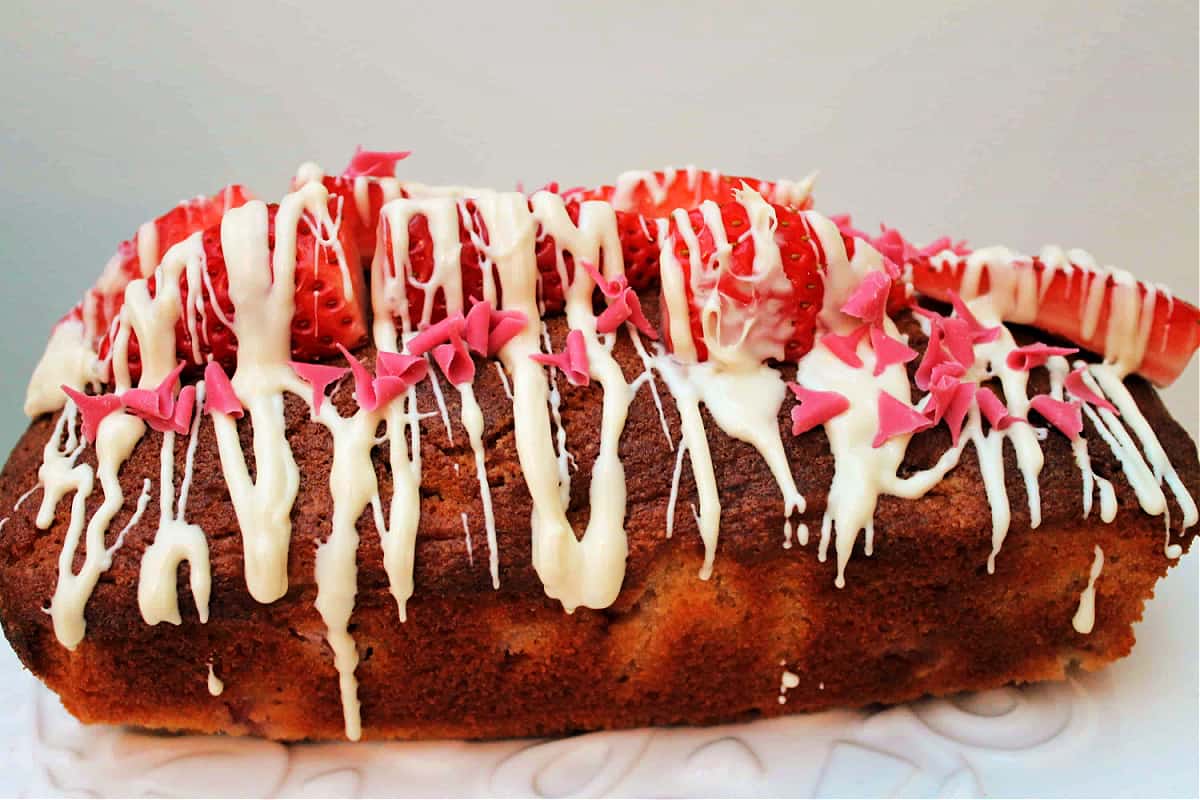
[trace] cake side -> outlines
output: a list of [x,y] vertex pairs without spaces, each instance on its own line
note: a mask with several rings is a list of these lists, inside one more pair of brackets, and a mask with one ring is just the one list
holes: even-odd
[[[530,504],[512,440],[512,407],[498,373],[481,367],[474,389],[487,424],[487,466],[496,516],[501,585],[493,591],[470,449],[454,392],[445,395],[452,447],[431,387],[421,388],[422,511],[408,621],[400,622],[371,513],[359,518],[358,590],[352,619],[364,736],[417,738],[533,735],[650,724],[689,723],[879,702],[1056,677],[1070,659],[1092,668],[1128,653],[1144,601],[1166,568],[1163,520],[1143,514],[1112,453],[1093,447],[1093,469],[1113,479],[1120,510],[1111,525],[1083,519],[1080,475],[1067,438],[1049,435],[1043,444],[1041,526],[1032,530],[1014,454],[1005,454],[1012,527],[989,575],[991,512],[972,447],[939,485],[921,499],[880,498],[871,557],[860,538],[841,589],[834,587],[834,560],[819,561],[817,542],[784,548],[784,515],[775,481],[757,450],[709,425],[709,442],[721,492],[722,532],[712,579],[698,579],[705,552],[689,504],[697,491],[688,463],[683,463],[672,539],[664,536],[674,456],[648,385],[636,392],[620,445],[628,486],[629,557],[622,592],[608,610],[566,613],[546,595],[530,563]],[[170,729],[251,733],[286,739],[338,737],[344,725],[336,671],[316,603],[315,560],[331,514],[329,434],[296,397],[287,398],[287,431],[302,476],[288,561],[289,592],[279,601],[261,605],[247,593],[240,536],[210,426],[199,427],[187,510],[208,533],[213,576],[208,623],[199,622],[185,563],[178,581],[182,625],[145,625],[137,605],[139,566],[158,526],[151,512],[130,528],[86,606],[87,635],[74,651],[61,647],[41,606],[52,595],[68,519],[64,502],[46,532],[32,525],[39,491],[11,515],[0,537],[0,620],[20,657],[81,719]],[[598,437],[598,389],[563,385],[561,413],[575,462],[569,515],[578,526],[585,519]],[[818,532],[835,464],[821,429],[792,437],[785,417],[779,421],[790,465],[809,503],[800,520]],[[1144,382],[1129,379],[1130,388],[1191,494],[1200,488],[1195,447]],[[10,507],[33,484],[53,418],[34,422],[0,477],[0,507]],[[158,478],[162,434],[148,433],[120,473],[129,501],[109,528],[109,547],[128,520],[144,478]],[[929,467],[951,445],[944,429],[914,435],[901,473]],[[1072,626],[1098,545],[1106,556],[1096,587],[1095,628],[1085,636]],[[645,369],[631,342],[620,340],[613,352],[631,382]],[[386,455],[377,449],[374,460],[382,497],[392,496]],[[672,443],[679,440],[679,414],[662,404]],[[333,396],[344,414],[354,409],[348,384]],[[225,684],[219,697],[208,694],[208,665]],[[561,348],[566,322],[549,320],[551,339]],[[916,347],[922,335],[910,317],[900,322]],[[784,669],[800,681],[779,699]],[[1034,371],[1032,391],[1048,381],[1044,370]],[[250,449],[250,427],[239,425],[244,448]],[[185,450],[176,448],[177,474],[184,470]],[[1188,548],[1194,533],[1171,539]],[[469,552],[461,512],[473,534]]]

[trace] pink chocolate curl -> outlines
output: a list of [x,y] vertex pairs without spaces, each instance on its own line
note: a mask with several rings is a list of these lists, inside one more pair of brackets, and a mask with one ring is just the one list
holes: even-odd
[[[289,364],[299,377],[312,387],[312,398],[313,414],[318,416],[326,396],[326,388],[331,384],[341,379],[347,372],[347,368],[328,365],[314,364],[290,361]],[[346,353],[348,361],[353,358]]]
[[495,356],[513,338],[524,330],[528,322],[526,316],[521,312],[513,310],[506,310],[492,313],[491,324],[488,341],[488,356]]
[[489,302],[483,301],[475,304],[467,315],[463,327],[463,336],[470,350],[486,357],[494,357],[504,345],[523,330],[527,321],[526,316],[518,311],[496,311]]
[[205,410],[208,414],[221,413],[236,418],[243,417],[243,408],[236,394],[228,377],[218,362],[212,360],[206,367],[204,375],[206,389]]
[[926,416],[898,400],[886,391],[880,391],[878,401],[879,428],[871,446],[878,448],[894,437],[913,433],[930,428],[933,424]]
[[365,150],[359,145],[356,150],[348,166],[343,173],[343,177],[354,178],[361,176],[374,177],[393,177],[395,173],[395,166],[397,162],[406,158],[410,155],[412,151],[371,151]]
[[556,354],[537,353],[530,356],[535,362],[548,366],[555,367],[564,373],[570,383],[577,386],[587,386],[590,380],[589,363],[584,337],[582,331],[573,328],[567,335],[564,351]]
[[464,384],[469,384],[473,381],[475,373],[475,366],[465,342],[461,336],[454,335],[449,342],[439,345],[433,349],[432,354],[440,369],[452,385],[458,386]]
[[956,317],[943,320],[940,326],[943,344],[951,358],[966,367],[973,365],[975,359],[974,348],[974,339],[971,333],[969,323],[965,320]]
[[789,383],[788,387],[800,403],[791,409],[792,429],[793,435],[799,435],[812,429],[845,412],[849,407],[849,400],[838,392],[809,390],[795,383]]
[[179,434],[185,434],[189,431],[192,416],[195,406],[196,388],[192,384],[182,388],[176,401],[174,410],[172,430]]
[[860,319],[869,324],[879,324],[885,314],[888,296],[893,280],[882,271],[874,271],[867,274],[841,309],[843,313]]
[[623,323],[627,321],[632,323],[641,333],[651,339],[657,339],[657,333],[646,318],[641,308],[640,301],[635,291],[631,288],[627,288],[613,300],[597,319],[596,328],[598,333],[612,333]]
[[82,431],[85,439],[90,442],[95,442],[100,423],[109,415],[121,409],[122,405],[121,399],[114,394],[96,395],[88,395],[78,391],[64,384],[61,388],[72,399],[79,410],[82,418]]
[[359,407],[369,412],[379,407],[379,402],[374,389],[374,383],[371,375],[364,365],[343,346],[339,343],[337,346],[349,364],[355,383],[354,397]]
[[436,346],[450,341],[455,336],[461,337],[465,326],[465,319],[461,313],[456,313],[422,330],[408,342],[407,349],[409,353],[420,356],[430,351]]
[[874,375],[879,376],[889,367],[896,364],[906,364],[917,357],[918,353],[903,343],[885,334],[881,328],[871,327],[870,332],[870,337],[876,360],[874,371]]
[[589,261],[580,261],[581,265],[590,276],[606,298],[612,300],[621,296],[628,287],[628,282],[625,275],[620,275],[611,281],[607,280],[599,271],[595,264]]
[[1077,348],[1049,346],[1041,342],[1017,348],[1009,353],[1006,358],[1006,365],[1011,369],[1023,371],[1028,371],[1045,365],[1051,356],[1068,356],[1078,352]]
[[1001,330],[998,325],[990,328],[985,326],[977,319],[957,292],[950,290],[949,294],[957,316],[967,324],[972,343],[986,343],[994,341],[999,337]]
[[488,356],[488,345],[493,309],[491,303],[486,301],[481,301],[472,306],[465,318],[462,335],[470,351],[484,356]]
[[428,364],[426,360],[419,356],[382,351],[377,353],[376,360],[376,382],[385,378],[393,378],[402,381],[406,389],[418,383],[425,378],[428,372]]
[[1036,411],[1056,428],[1069,438],[1073,440],[1079,437],[1083,429],[1082,408],[1079,402],[1064,402],[1045,394],[1035,396],[1030,402],[1030,408]]
[[994,429],[1003,431],[1018,422],[1025,422],[1026,420],[1012,415],[1005,404],[996,395],[990,388],[980,387],[976,393],[976,399],[981,411]]
[[951,433],[953,445],[957,446],[965,418],[976,395],[976,383],[960,381],[963,371],[960,366],[952,362],[949,362],[935,370],[929,389],[931,399],[924,414],[934,424],[944,422]]
[[182,360],[153,390],[138,388],[128,390],[120,395],[123,404],[135,414],[147,420],[171,418],[174,408],[174,388],[184,367]]
[[848,334],[842,335],[831,333],[826,333],[821,336],[819,341],[842,362],[853,368],[859,368],[864,365],[857,353],[857,348],[862,339],[867,333],[869,329],[869,325],[863,325]]
[[1064,381],[1065,388],[1075,397],[1096,407],[1105,409],[1115,414],[1119,413],[1116,407],[1108,400],[1095,392],[1084,382],[1083,377],[1086,367],[1079,367],[1071,372]]

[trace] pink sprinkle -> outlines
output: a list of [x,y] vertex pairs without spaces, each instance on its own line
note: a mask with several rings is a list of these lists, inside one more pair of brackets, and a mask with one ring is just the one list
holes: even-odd
[[374,379],[372,386],[376,399],[377,407],[386,407],[392,400],[406,392],[410,387],[402,378],[391,376],[379,376]]
[[525,329],[528,321],[524,313],[513,310],[492,312],[488,342],[488,356],[494,356],[513,338]]
[[876,358],[874,375],[879,376],[889,367],[896,364],[906,364],[917,357],[918,353],[903,343],[885,334],[881,328],[871,327],[870,332],[870,337]]
[[551,354],[541,353],[533,354],[529,357],[538,363],[556,368],[563,372],[567,379],[572,385],[581,386],[587,386],[590,380],[589,363],[584,337],[582,331],[573,328],[567,335],[564,351],[557,354]]
[[871,446],[878,448],[894,437],[914,433],[932,427],[933,423],[924,415],[900,401],[885,391],[881,391],[878,400],[878,413],[880,426]]
[[935,321],[932,326],[924,355],[921,362],[916,371],[914,379],[917,387],[926,391],[929,387],[933,371],[940,365],[949,361],[942,345],[943,337],[941,324]]
[[340,343],[337,346],[347,361],[354,376],[355,386],[354,396],[359,407],[367,411],[374,411],[379,405],[378,399],[375,394],[372,376],[365,366]]
[[371,151],[363,150],[360,144],[356,149],[349,165],[343,173],[343,177],[352,178],[361,176],[374,177],[393,177],[395,173],[395,166],[397,162],[406,158],[410,155],[412,151]]
[[414,355],[423,355],[431,350],[437,345],[450,341],[453,336],[461,336],[465,323],[462,313],[456,313],[426,328],[411,339],[407,345],[408,352]]
[[612,333],[623,323],[627,321],[632,322],[637,329],[650,339],[657,339],[657,333],[646,318],[640,306],[640,301],[635,291],[631,288],[626,288],[620,295],[613,299],[605,310],[597,319],[596,330],[600,333]]
[[175,406],[174,388],[185,364],[181,361],[160,383],[154,390],[139,388],[131,389],[121,393],[120,398],[124,406],[138,416],[144,419],[154,429],[160,431],[170,430]]
[[830,333],[823,334],[820,338],[820,342],[841,361],[852,368],[859,368],[864,365],[857,353],[858,345],[869,330],[869,325],[862,325],[849,334],[842,335]]
[[157,392],[147,389],[135,388],[127,390],[120,395],[120,399],[126,409],[144,419],[164,416]]
[[456,386],[472,383],[475,373],[475,366],[465,342],[461,337],[456,335],[452,337],[451,341],[437,346],[432,352],[434,358],[443,373],[452,385]]
[[594,263],[581,260],[579,263],[590,276],[607,299],[614,300],[621,296],[628,287],[628,281],[625,275],[619,275],[611,281],[607,280],[599,271]]
[[853,227],[851,215],[846,214],[834,215],[829,218],[833,221],[843,235],[864,240],[868,240],[869,236],[864,232]]
[[428,370],[428,362],[423,358],[415,355],[394,353],[381,351],[376,354],[376,381],[386,378],[395,378],[401,380],[405,385],[406,389],[418,383],[426,377]]
[[82,418],[82,431],[86,441],[95,442],[100,423],[109,415],[119,410],[122,405],[121,399],[114,394],[96,395],[87,395],[64,384],[61,388],[72,399],[79,410]]
[[884,272],[876,271],[867,274],[841,309],[843,313],[856,317],[870,324],[878,324],[883,318],[892,281]]
[[493,311],[491,303],[486,301],[475,303],[466,316],[462,335],[471,351],[486,356],[489,348],[489,336]]
[[[347,368],[328,365],[312,364],[290,361],[290,365],[297,375],[312,387],[312,402],[314,415],[319,414],[323,403],[326,398],[325,392],[328,385],[341,379],[348,372]],[[344,353],[349,361],[353,359],[348,353]]]
[[[976,383],[961,381],[961,367],[951,361],[934,371],[934,377],[929,388],[931,399],[926,412],[926,417],[933,423],[945,422],[951,433],[953,445],[957,445],[965,417],[975,397]],[[955,367],[959,371],[956,376]]]
[[957,316],[966,322],[971,336],[972,343],[986,343],[994,341],[1000,336],[1000,326],[990,328],[983,326],[970,310],[959,294],[953,290],[949,290],[949,294]]
[[1075,397],[1096,407],[1107,410],[1115,414],[1119,413],[1116,407],[1108,400],[1095,392],[1084,382],[1083,377],[1086,367],[1079,367],[1070,373],[1066,378],[1064,384],[1066,389]]
[[177,434],[188,434],[195,405],[196,388],[192,384],[182,388],[176,401],[173,419],[173,428]]
[[1078,352],[1077,348],[1049,346],[1041,342],[1017,348],[1009,353],[1006,359],[1006,365],[1011,369],[1023,371],[1028,371],[1046,364],[1049,358],[1053,356],[1067,356]]
[[475,304],[467,314],[463,328],[463,335],[471,351],[487,357],[494,357],[503,346],[525,328],[527,320],[522,312],[512,310],[496,311],[489,302],[483,301]]
[[1064,402],[1045,394],[1035,396],[1030,402],[1030,407],[1040,414],[1056,428],[1069,438],[1073,440],[1079,437],[1083,429],[1082,414],[1082,408],[1079,402]]
[[[881,225],[881,235],[869,240],[873,247],[888,261],[894,262],[892,266],[905,263],[916,250],[896,229]],[[896,272],[892,277],[899,278],[899,267],[894,267]]]
[[964,366],[969,367],[973,364],[975,359],[973,339],[970,331],[968,322],[959,318],[950,318],[944,320],[941,325],[944,343],[951,357]]
[[788,387],[800,403],[791,409],[792,429],[793,435],[799,435],[812,429],[845,412],[849,407],[848,398],[836,392],[808,390],[795,383],[789,383]]
[[990,388],[980,387],[976,393],[976,399],[981,411],[994,429],[1003,431],[1018,422],[1026,422],[1022,418],[1011,415],[1007,407]]
[[222,413],[238,419],[243,416],[243,409],[228,377],[218,362],[212,361],[206,366],[204,379],[206,387],[205,410],[209,414]]

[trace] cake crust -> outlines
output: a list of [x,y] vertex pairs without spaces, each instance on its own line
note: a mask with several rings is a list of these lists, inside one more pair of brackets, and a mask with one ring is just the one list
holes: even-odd
[[[698,579],[705,552],[689,505],[697,491],[685,459],[671,539],[666,538],[666,509],[680,427],[674,403],[661,403],[669,441],[648,383],[636,392],[619,448],[628,486],[626,575],[618,600],[603,611],[580,608],[568,615],[546,593],[532,566],[529,499],[513,441],[513,407],[498,373],[484,362],[476,379],[498,541],[500,588],[492,589],[479,493],[456,392],[445,392],[447,429],[428,381],[420,385],[422,482],[414,593],[400,622],[370,512],[358,519],[358,589],[351,625],[360,660],[357,670],[364,736],[371,738],[492,738],[664,724],[692,724],[907,699],[1058,677],[1072,660],[1092,669],[1129,653],[1144,602],[1166,569],[1163,521],[1143,513],[1112,452],[1092,447],[1093,470],[1113,481],[1119,509],[1111,525],[1084,518],[1079,470],[1066,437],[1051,435],[1042,443],[1041,524],[1034,529],[1012,450],[1004,456],[1012,523],[992,575],[986,571],[991,513],[972,446],[942,482],[919,500],[880,496],[870,557],[859,539],[842,589],[834,588],[835,560],[820,561],[816,541],[835,464],[821,428],[793,437],[786,414],[778,421],[789,464],[808,506],[800,518],[814,534],[809,545],[784,548],[784,517],[778,487],[756,448],[725,435],[704,412],[722,509],[715,573],[708,581]],[[48,684],[79,719],[165,729],[252,734],[287,740],[338,738],[344,733],[337,674],[316,603],[315,556],[329,529],[332,440],[301,399],[286,396],[286,433],[301,474],[288,559],[288,593],[274,604],[260,604],[247,593],[239,527],[223,476],[212,425],[200,425],[187,508],[208,535],[212,574],[210,618],[200,623],[184,565],[177,580],[182,624],[145,625],[137,606],[139,563],[158,525],[152,512],[130,528],[86,606],[87,637],[72,651],[58,644],[47,613],[68,522],[68,502],[61,502],[47,531],[33,525],[40,490],[11,512],[0,536],[0,622],[23,663]],[[588,516],[588,488],[598,446],[601,388],[562,385],[561,415],[574,461],[568,517],[578,531]],[[1126,383],[1191,495],[1200,494],[1196,447],[1145,382],[1133,376]],[[35,418],[0,474],[0,508],[10,509],[33,484],[54,417]],[[161,433],[147,433],[119,473],[127,501],[107,532],[110,546],[129,519],[144,479],[158,480]],[[951,443],[940,426],[912,437],[900,475],[931,467]],[[1071,626],[1097,545],[1104,551],[1105,567],[1096,587],[1096,624],[1086,636]],[[628,338],[619,338],[612,353],[631,382],[645,369]],[[377,448],[373,457],[382,497],[392,496],[386,453]],[[333,397],[344,414],[356,407],[348,381]],[[546,320],[556,351],[564,345],[566,322]],[[922,346],[921,329],[907,316],[899,320],[914,347]],[[209,663],[226,687],[218,697],[206,688]],[[1047,391],[1045,370],[1033,371],[1030,391]],[[799,685],[780,695],[784,669],[799,677]],[[243,451],[251,452],[249,422],[239,421]],[[1170,538],[1187,551],[1195,531]],[[647,314],[657,318],[655,297],[644,295]],[[176,475],[184,469],[184,449],[176,447]],[[90,517],[102,499],[94,492],[86,506]],[[370,347],[358,355],[373,365]],[[90,446],[81,460],[95,464]]]

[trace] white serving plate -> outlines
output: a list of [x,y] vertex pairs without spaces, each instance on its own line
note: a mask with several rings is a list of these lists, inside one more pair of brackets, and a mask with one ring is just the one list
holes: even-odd
[[84,727],[67,714],[52,694],[22,669],[6,644],[0,651],[0,703],[11,711],[0,721],[0,796],[520,796],[591,795],[642,796],[1124,796],[1195,797],[1200,791],[1198,757],[1198,636],[1200,568],[1194,553],[1164,582],[1137,629],[1138,644],[1131,657],[1098,674],[1080,674],[1068,681],[922,701],[873,713],[839,711],[710,728],[654,729],[593,734],[547,741],[284,745],[254,739],[162,736],[106,726]]

